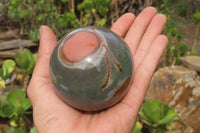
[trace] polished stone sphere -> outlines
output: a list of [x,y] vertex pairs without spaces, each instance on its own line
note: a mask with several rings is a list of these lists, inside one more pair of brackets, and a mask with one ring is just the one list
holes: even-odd
[[129,89],[130,85],[132,81],[133,69],[133,61],[131,53],[128,47],[124,41],[120,37],[110,30],[100,27],[90,26],[76,29],[65,36],[58,44],[55,48],[51,56],[50,63],[50,74],[52,81],[55,86],[55,90],[59,97],[69,105],[77,109],[85,111],[96,111],[105,109],[110,107],[117,103],[125,96]]

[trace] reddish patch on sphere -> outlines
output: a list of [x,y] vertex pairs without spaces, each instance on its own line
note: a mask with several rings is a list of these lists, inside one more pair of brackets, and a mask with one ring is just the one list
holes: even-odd
[[71,62],[77,62],[79,61],[96,50],[99,46],[99,41],[96,35],[92,33],[88,32],[80,32],[74,35],[66,41],[64,45],[63,46],[63,54],[66,59]]

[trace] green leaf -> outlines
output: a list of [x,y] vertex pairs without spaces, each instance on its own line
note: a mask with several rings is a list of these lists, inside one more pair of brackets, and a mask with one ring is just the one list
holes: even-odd
[[146,102],[143,104],[143,108],[144,114],[148,117],[146,118],[150,118],[148,119],[152,121],[151,122],[155,123],[159,121],[162,117],[162,112],[163,114],[162,110],[162,107],[160,106],[163,106],[161,102],[159,100],[155,100],[151,102]]
[[188,48],[188,46],[184,44],[180,44],[179,47],[181,57],[182,56],[187,52]]
[[27,0],[27,3],[30,4],[32,3],[32,0]]
[[183,4],[178,4],[175,9],[176,13],[181,16],[185,17],[187,14],[187,10],[188,12],[187,6]]
[[35,127],[33,127],[32,129],[31,127],[30,133],[37,133],[37,131]]
[[5,88],[5,80],[4,80],[0,78],[0,88],[6,89]]
[[16,129],[12,127],[13,128],[9,128],[7,132],[8,133],[24,133],[21,131],[22,130],[18,128]]
[[11,104],[4,104],[1,109],[0,112],[0,116],[3,117],[11,118],[14,114],[14,109],[15,109],[13,105]]
[[63,4],[64,3],[65,3],[69,0],[61,0]]
[[131,133],[140,133],[141,131],[143,126],[141,125],[143,124],[138,121],[136,121],[136,122],[133,129]]
[[17,65],[18,66],[23,69],[28,69],[32,56],[32,53],[27,49],[22,50],[24,51],[18,52],[15,54],[15,58]]
[[178,65],[182,65],[182,61],[177,58],[176,59],[176,64]]
[[100,26],[104,26],[106,22],[106,18],[105,18],[98,20],[100,25]]
[[36,62],[38,54],[36,52],[34,55],[33,53],[34,62]]
[[18,52],[15,54],[15,60],[17,64],[18,68],[17,70],[22,73],[31,74],[35,65],[35,61],[36,61],[34,56],[33,55],[30,50],[26,49],[22,50],[24,51]]
[[13,127],[18,127],[19,125],[17,121],[16,122],[17,117],[15,117],[9,121],[9,124]]
[[193,20],[194,20],[196,24],[200,24],[200,12],[195,12],[197,13],[193,14]]
[[41,13],[37,15],[37,20],[40,21],[44,21],[46,17],[46,14],[42,13]]
[[0,70],[0,77],[5,80],[11,77],[12,74],[14,70],[15,64],[16,63],[12,60],[8,59],[4,61],[1,69]]
[[139,115],[143,118],[143,122],[149,126],[152,126],[153,123],[151,121],[144,113],[143,109],[142,108],[139,112]]
[[10,91],[9,91],[6,98],[8,102],[15,106],[21,106],[23,101],[25,97],[25,92],[23,90],[19,89],[14,89]]
[[101,16],[105,16],[107,14],[108,10],[108,8],[104,7],[101,6],[99,10],[99,14],[100,12]]
[[156,129],[156,133],[163,133],[164,131],[164,126],[162,124],[160,127],[159,125]]
[[2,108],[3,104],[3,100],[0,96],[0,110]]
[[181,33],[177,33],[176,37],[179,42],[183,37],[183,34]]
[[180,57],[180,56],[179,52],[175,49],[172,49],[172,51],[175,57]]
[[0,3],[0,9],[4,6],[2,5],[4,4]]
[[[168,124],[173,121],[178,119],[177,114],[174,110],[174,108],[170,108],[166,105],[162,103],[158,100],[155,100],[151,102],[145,102],[142,107],[139,113],[141,115],[143,122],[152,127],[162,127],[162,125]],[[161,129],[160,132],[162,131]]]
[[165,116],[166,117],[163,117],[159,122],[158,120],[158,124],[167,124],[172,122],[173,121],[178,120],[177,114],[174,110],[174,108],[173,108],[169,109],[169,110]]
[[8,102],[8,103],[12,104],[15,108],[15,113],[19,114],[17,115],[22,115],[27,109],[31,107],[31,103],[29,99],[27,97],[26,99],[26,94],[23,90],[19,89],[14,89],[12,90],[8,93],[6,98]]
[[190,56],[195,55],[197,54],[196,50],[191,50],[193,51],[188,51],[187,54],[188,55]]
[[174,37],[177,35],[178,31],[176,27],[172,28],[170,30],[171,35]]
[[17,106],[15,109],[15,113],[20,116],[21,116],[25,113],[26,109],[25,111],[24,107],[20,106]]
[[35,30],[30,30],[29,35],[29,39],[30,39],[35,42],[39,41],[40,37],[39,30],[35,29],[37,30],[33,29]]

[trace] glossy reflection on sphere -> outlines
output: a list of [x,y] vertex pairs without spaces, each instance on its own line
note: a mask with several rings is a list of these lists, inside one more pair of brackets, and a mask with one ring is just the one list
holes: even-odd
[[55,86],[57,93],[61,99],[74,108],[86,111],[93,111],[102,110],[107,108],[117,103],[124,97],[128,90],[132,80],[133,68],[133,60],[129,49],[125,43],[121,38],[111,31],[107,29],[100,27],[95,27],[83,27],[75,30],[66,35],[59,43],[54,50],[51,56],[50,65],[50,73],[52,81]]

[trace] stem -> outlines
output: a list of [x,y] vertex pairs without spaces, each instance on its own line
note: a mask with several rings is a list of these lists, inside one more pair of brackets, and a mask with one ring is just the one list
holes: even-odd
[[24,123],[26,123],[26,127],[30,127],[32,125],[32,121],[25,115],[21,116],[23,117]]
[[23,77],[24,81],[23,83],[23,87],[22,90],[25,91],[26,91],[26,89],[28,86],[30,76],[28,75],[27,75]]
[[152,6],[153,4],[153,0],[150,0],[150,5],[148,6]]
[[99,20],[99,16],[97,14],[95,9],[93,10],[92,8],[92,13],[95,19],[95,21],[97,24],[97,26],[100,26]]
[[[14,83],[16,79],[15,77],[14,79],[11,83],[11,88],[13,91],[14,87]],[[14,75],[15,73],[17,78],[17,75],[16,66],[13,73]]]
[[19,105],[22,106],[22,104],[19,97],[16,92],[14,88],[13,90],[18,102],[19,102]]
[[69,0],[68,3],[68,7],[70,12],[74,13],[75,9],[74,2],[74,0]]
[[198,22],[195,35],[194,42],[192,46],[192,50],[194,50],[197,44],[198,37],[199,35],[200,24]]

